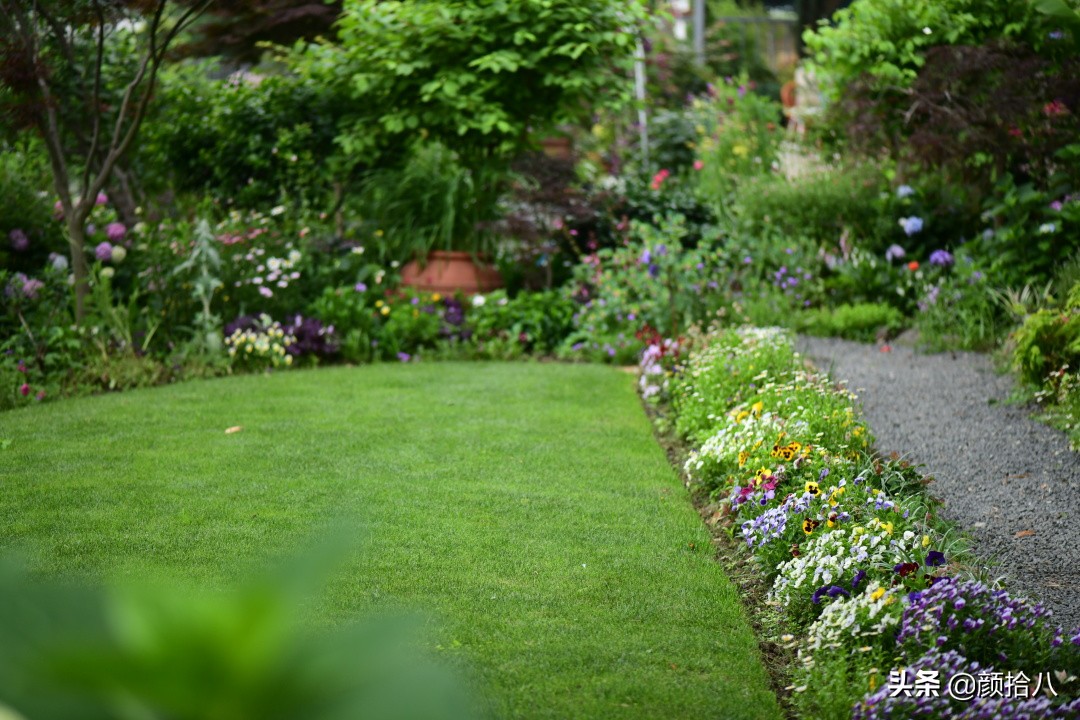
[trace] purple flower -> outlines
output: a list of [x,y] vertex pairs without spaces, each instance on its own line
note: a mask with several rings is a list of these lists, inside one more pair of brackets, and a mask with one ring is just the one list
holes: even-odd
[[108,242],[101,242],[95,249],[95,257],[102,262],[109,262],[112,258],[112,245]]
[[865,578],[866,576],[866,571],[860,569],[856,573],[852,581],[851,587],[856,590],[858,586]]
[[9,232],[9,238],[12,249],[18,252],[25,251],[29,245],[29,239],[23,230],[19,229],[15,229]]
[[654,278],[658,277],[659,273],[659,266],[653,263],[648,265],[648,272],[650,276]]
[[95,205],[100,206],[107,205],[109,201],[107,195],[101,191],[97,196],[95,201]]
[[897,197],[902,199],[910,196],[915,194],[915,190],[910,186],[905,184],[898,187],[896,193]]
[[39,290],[44,287],[44,282],[38,279],[32,278],[26,280],[22,287],[22,293],[24,297],[31,300],[36,299]]
[[747,255],[743,259],[744,264],[751,264],[752,260],[751,256]]
[[652,255],[649,249],[645,249],[642,254],[640,259],[640,263],[647,265],[651,263],[652,259]]
[[273,296],[273,291],[269,288],[265,286],[259,286],[258,290],[259,294],[266,298],[269,298]]
[[897,244],[893,244],[886,250],[885,259],[890,262],[896,260],[903,259],[906,255],[906,250]]
[[907,236],[911,236],[921,231],[924,224],[922,219],[915,216],[904,218],[902,218],[898,221]]
[[124,237],[127,229],[122,223],[116,222],[111,222],[106,227],[106,234],[109,240],[114,243],[121,241]]
[[1052,210],[1059,212],[1063,209],[1063,203],[1059,200],[1057,200],[1052,202],[1049,206]]
[[354,290],[358,293],[362,293],[366,292],[367,288],[366,283],[360,282],[354,286]]
[[819,483],[823,481],[830,473],[829,468],[823,468],[819,474]]
[[403,363],[407,363],[411,360],[411,356],[407,353],[403,352],[398,352],[397,355],[398,360]]
[[944,565],[946,561],[944,554],[940,551],[932,550],[928,552],[925,562],[927,567],[936,567]]
[[951,266],[954,262],[954,258],[952,254],[945,250],[939,249],[932,253],[929,259],[930,264],[945,267]]
[[656,256],[663,256],[667,255],[667,248],[665,244],[659,244],[656,249]]

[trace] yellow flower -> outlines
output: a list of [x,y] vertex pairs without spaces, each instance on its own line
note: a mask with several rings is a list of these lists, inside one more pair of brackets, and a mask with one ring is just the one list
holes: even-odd
[[827,526],[830,528],[836,527],[838,523],[838,513],[831,513],[827,519]]
[[815,497],[819,495],[821,491],[818,483],[814,481],[809,481],[805,483],[805,491]]
[[759,401],[759,402],[753,404],[752,407],[753,412],[760,415],[764,408],[763,402]]
[[738,456],[738,463],[740,468],[744,467],[750,456],[750,454],[745,451],[741,451]]
[[737,424],[740,423],[751,414],[747,411],[741,411],[736,415],[735,421]]
[[884,596],[885,592],[886,592],[884,588],[879,587],[878,589],[874,590],[871,594],[871,599],[875,601],[879,599]]
[[732,149],[733,154],[741,158],[745,158],[749,153],[749,148],[742,144],[737,144]]
[[375,303],[375,307],[379,308],[383,307],[384,303],[382,300],[377,300]]
[[802,525],[803,532],[807,535],[811,535],[820,523],[816,520],[812,519],[805,519]]
[[892,535],[894,530],[894,525],[891,521],[886,523],[880,523],[881,528],[886,531],[887,534]]
[[437,293],[435,293],[431,296],[431,300],[434,302],[439,302],[442,298],[441,294]]
[[383,316],[388,315],[390,312],[390,308],[386,306],[383,306],[380,311]]
[[929,546],[931,542],[930,536],[926,535],[925,534],[922,538],[922,547],[925,548]]

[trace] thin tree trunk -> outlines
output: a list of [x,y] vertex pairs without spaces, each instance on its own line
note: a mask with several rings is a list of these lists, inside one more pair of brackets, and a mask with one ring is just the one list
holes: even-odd
[[139,221],[136,212],[138,202],[133,188],[132,175],[118,164],[113,169],[110,180],[107,184],[107,194],[118,214],[120,222],[130,228]]
[[81,213],[73,212],[67,215],[68,219],[67,225],[74,280],[75,304],[75,315],[76,323],[81,324],[86,316],[86,297],[89,291],[89,266],[85,250],[85,232],[84,221],[76,217]]

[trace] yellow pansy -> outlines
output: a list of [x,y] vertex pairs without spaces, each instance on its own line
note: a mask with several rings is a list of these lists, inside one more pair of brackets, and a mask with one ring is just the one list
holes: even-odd
[[741,451],[738,456],[738,464],[740,468],[744,467],[750,456],[749,452]]
[[751,414],[745,410],[738,413],[735,419],[735,423],[740,423]]
[[759,401],[752,405],[752,411],[756,414],[760,415],[764,408],[763,402]]
[[880,523],[880,526],[887,534],[892,535],[894,530],[894,524],[891,522],[887,522],[883,523]]
[[871,599],[875,601],[879,599],[884,596],[885,592],[886,592],[884,588],[879,587],[878,589],[874,590],[871,594]]
[[925,534],[922,538],[922,547],[925,548],[929,546],[931,542],[930,536],[926,535]]

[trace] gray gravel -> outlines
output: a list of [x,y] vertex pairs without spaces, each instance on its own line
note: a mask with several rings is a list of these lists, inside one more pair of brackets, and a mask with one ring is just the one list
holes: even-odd
[[859,397],[879,451],[885,454],[896,452],[912,462],[925,464],[925,471],[936,479],[930,491],[945,502],[943,514],[956,522],[974,538],[976,551],[997,562],[990,574],[1004,577],[1008,588],[1044,602],[1066,629],[1080,626],[1080,455],[1070,450],[1065,435],[1030,419],[1030,408],[1004,403],[1013,387],[1011,378],[996,373],[988,357],[972,353],[919,354],[909,347],[893,345],[890,353],[876,346],[834,339],[799,337],[799,350],[838,380],[844,380]]

